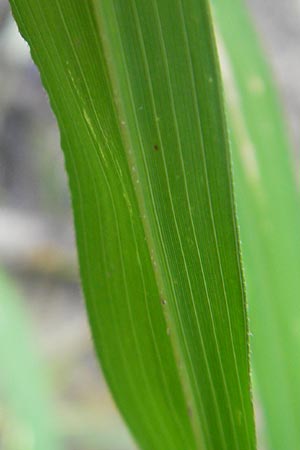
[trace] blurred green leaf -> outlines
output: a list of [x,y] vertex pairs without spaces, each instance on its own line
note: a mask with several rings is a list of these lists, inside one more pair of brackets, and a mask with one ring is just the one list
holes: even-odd
[[37,353],[37,348],[31,329],[31,325],[26,311],[22,305],[17,293],[12,284],[4,275],[0,273],[0,377],[1,403],[0,440],[0,447],[6,450],[57,450],[61,448],[56,430],[53,407],[50,396],[50,389],[47,382],[47,375],[42,365],[41,359]]
[[94,341],[106,377],[118,405],[141,447],[148,450],[159,449],[254,449],[255,443],[250,387],[245,304],[232,192],[228,143],[215,47],[207,0],[160,0],[90,0],[82,2],[75,0],[11,0],[13,11],[21,32],[29,44],[59,124],[72,196],[82,279]]
[[265,434],[272,450],[293,449],[300,448],[300,358],[300,311],[299,304],[300,282],[300,212],[295,173],[292,169],[292,153],[275,89],[260,44],[249,19],[244,1],[232,0],[226,3],[220,0],[213,0],[217,25],[220,35],[220,49],[231,131],[238,216],[242,243],[242,251],[249,302],[250,328],[253,335],[251,343],[254,376],[265,420]]

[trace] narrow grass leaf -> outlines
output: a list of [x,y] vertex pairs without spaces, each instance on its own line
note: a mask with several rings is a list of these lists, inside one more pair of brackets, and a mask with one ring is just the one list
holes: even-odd
[[29,44],[59,123],[71,189],[83,286],[95,344],[105,375],[118,405],[140,446],[145,449],[208,449],[254,449],[255,442],[250,389],[246,313],[232,191],[228,143],[215,47],[208,4],[203,0],[150,0],[99,0],[80,2],[73,0],[10,0],[21,32]]

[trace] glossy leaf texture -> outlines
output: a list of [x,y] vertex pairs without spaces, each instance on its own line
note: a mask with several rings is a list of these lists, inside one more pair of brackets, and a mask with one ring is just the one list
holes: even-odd
[[250,389],[246,311],[231,181],[230,159],[217,60],[208,4],[203,0],[89,0],[82,2],[75,0],[11,0],[13,11],[21,32],[29,44],[58,121],[71,189],[82,280],[95,346],[114,398],[141,448],[150,450],[215,449],[255,449],[255,440]]
[[261,438],[272,450],[300,448],[300,363],[299,359],[300,343],[300,309],[299,304],[300,282],[300,211],[295,172],[292,163],[292,151],[273,81],[257,36],[254,30],[244,1],[234,0],[225,3],[220,0],[213,0],[216,22],[220,37],[220,49],[231,132],[238,217],[239,221],[249,307],[250,327],[252,334],[251,344],[255,386],[257,390],[259,406],[263,413]]

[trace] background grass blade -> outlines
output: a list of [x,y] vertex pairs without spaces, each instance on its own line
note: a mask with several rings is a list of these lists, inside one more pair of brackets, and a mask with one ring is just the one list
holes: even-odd
[[34,448],[48,450],[61,450],[61,445],[57,430],[57,425],[50,396],[48,383],[45,378],[46,374],[42,367],[42,363],[36,352],[36,347],[26,312],[19,301],[18,295],[11,283],[4,275],[0,273],[0,365],[1,377],[0,381],[1,395],[1,422],[0,447],[9,450],[30,450]]
[[291,162],[291,151],[276,93],[256,35],[252,28],[244,2],[233,0],[225,3],[220,0],[213,0],[217,24],[220,34],[223,58],[223,70],[231,130],[238,215],[239,219],[248,296],[249,300],[250,326],[253,337],[251,341],[254,376],[263,410],[267,436],[271,450],[300,448],[300,402],[300,365],[299,360],[300,338],[300,312],[298,299],[300,290],[300,241],[299,237],[300,223],[300,210],[295,178]]
[[59,123],[72,195],[82,278],[95,345],[110,387],[119,406],[141,447],[145,449],[254,449],[255,443],[248,363],[246,314],[232,194],[228,144],[216,55],[207,1],[90,0],[82,3],[74,0],[10,0],[21,32],[29,44]]

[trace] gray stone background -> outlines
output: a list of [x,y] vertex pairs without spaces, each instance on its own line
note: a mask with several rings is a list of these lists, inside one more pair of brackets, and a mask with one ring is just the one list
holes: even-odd
[[[19,290],[22,301],[32,320],[33,331],[51,382],[57,417],[65,450],[129,450],[135,448],[115,409],[94,357],[79,286],[70,208],[58,132],[37,72],[30,59],[28,49],[19,36],[10,15],[6,0],[0,0],[0,266],[9,274]],[[299,152],[300,133],[299,129],[300,109],[300,0],[283,1],[277,0],[247,0],[274,73],[281,97],[295,151]],[[0,450],[22,450],[4,448],[3,435],[16,432],[9,427],[5,402],[0,390]]]
[[299,124],[300,114],[300,0],[248,0],[247,2],[255,23],[256,28],[261,36],[261,40],[273,72],[274,77],[280,93],[291,137],[294,143],[295,151],[299,154],[300,130]]

